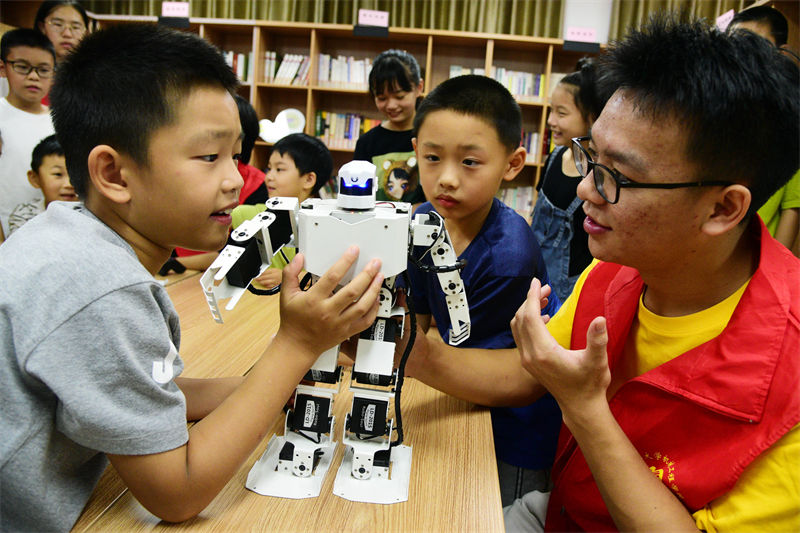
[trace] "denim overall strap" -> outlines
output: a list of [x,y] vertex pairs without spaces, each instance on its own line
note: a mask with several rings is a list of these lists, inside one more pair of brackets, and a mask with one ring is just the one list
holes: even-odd
[[[569,277],[570,243],[573,235],[572,220],[574,212],[582,205],[582,201],[576,196],[566,210],[555,207],[544,193],[544,182],[540,189],[534,209],[531,227],[540,246],[551,283],[552,288],[562,302],[568,297],[578,276]],[[542,179],[547,179],[548,173],[559,151],[563,152],[566,147],[558,147],[549,158]]]

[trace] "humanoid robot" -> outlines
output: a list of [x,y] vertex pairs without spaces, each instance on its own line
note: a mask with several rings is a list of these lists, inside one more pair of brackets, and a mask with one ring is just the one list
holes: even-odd
[[[336,200],[308,199],[299,206],[296,198],[271,198],[267,203],[267,210],[233,230],[228,244],[200,279],[215,321],[222,322],[218,300],[230,298],[227,309],[232,309],[250,285],[250,281],[268,267],[272,259],[285,246],[295,246],[305,255],[305,268],[312,283],[330,267],[351,244],[359,247],[358,260],[341,281],[343,286],[373,258],[381,258],[384,278],[377,317],[372,326],[360,334],[351,378],[352,404],[345,420],[342,441],[347,448],[334,485],[334,493],[350,500],[380,503],[407,501],[411,462],[411,448],[402,444],[403,436],[399,402],[404,363],[413,343],[412,338],[398,368],[394,367],[395,339],[402,334],[405,309],[396,305],[396,278],[405,272],[409,258],[426,270],[435,272],[445,294],[452,325],[448,341],[456,346],[470,336],[470,317],[464,287],[458,272],[464,265],[457,260],[442,218],[434,212],[411,218],[411,206],[404,202],[376,202],[377,180],[373,163],[355,160],[341,167],[338,178],[339,192]],[[337,366],[339,346],[322,353],[303,380],[296,390],[293,407],[286,415],[284,436],[275,436],[248,476],[247,487],[262,494],[293,498],[317,497],[335,451],[333,403],[341,378],[341,366]],[[430,254],[432,265],[423,266],[412,251],[422,249],[422,256]],[[397,426],[389,416],[389,406],[394,398]],[[392,431],[397,431],[397,441],[391,441]]]

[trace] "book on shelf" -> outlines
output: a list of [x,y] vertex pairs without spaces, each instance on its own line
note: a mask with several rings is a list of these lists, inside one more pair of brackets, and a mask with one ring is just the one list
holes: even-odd
[[277,67],[277,53],[274,51],[265,51],[265,59],[264,76],[266,82],[272,82],[275,78]]
[[501,188],[495,196],[502,201],[530,223],[535,197],[534,188],[530,186],[513,187]]
[[368,85],[369,72],[371,71],[371,58],[357,59],[352,56],[345,56],[341,55],[334,57],[328,54],[320,54],[318,68],[318,84],[321,86],[330,86],[361,89],[365,89]]
[[271,83],[288,85],[293,84],[297,85],[301,83],[294,83],[295,78],[296,78],[301,67],[308,56],[306,56],[299,54],[285,54],[282,59],[271,81]]
[[539,133],[535,132],[523,131],[522,142],[522,146],[527,150],[526,159],[526,163],[532,163],[537,164],[541,162],[541,152],[542,152]]
[[485,75],[485,69],[477,67],[473,68],[464,67],[460,65],[450,65],[449,72],[449,77],[452,78],[463,75],[475,74],[476,75]]
[[252,80],[253,74],[253,69],[252,52],[248,53],[244,53],[232,51],[224,51],[223,54],[226,62],[237,76],[241,82],[247,83]]
[[338,113],[327,111],[317,111],[315,118],[315,136],[321,139],[329,149],[353,150],[360,135],[380,124],[380,120],[366,118],[359,114],[353,113]]

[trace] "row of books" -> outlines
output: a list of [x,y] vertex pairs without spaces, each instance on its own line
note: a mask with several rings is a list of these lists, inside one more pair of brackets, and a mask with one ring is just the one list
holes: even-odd
[[241,82],[246,83],[253,79],[253,73],[254,63],[252,60],[252,52],[246,53],[230,51],[224,51],[223,54],[227,63],[238,77]]
[[371,68],[371,59],[367,58],[363,59],[357,59],[352,56],[343,56],[341,55],[334,57],[328,54],[320,54],[318,66],[318,85],[323,86],[348,87],[360,89],[365,89],[368,85],[368,79]]
[[380,124],[380,120],[367,118],[355,113],[338,113],[326,111],[317,111],[315,118],[315,136],[319,138],[331,149],[337,149],[350,150],[354,149],[359,136]]
[[540,136],[538,132],[523,132],[522,145],[527,150],[526,163],[540,163],[543,149],[540,140]]
[[268,50],[265,54],[265,81],[269,83],[307,86],[308,82],[310,59],[309,55],[295,54],[284,54],[279,63],[277,57],[277,52]]
[[530,223],[533,208],[535,200],[535,192],[533,186],[520,186],[514,187],[501,188],[495,196],[509,207],[513,209]]
[[544,98],[545,94],[545,90],[544,75],[510,70],[500,67],[492,67],[492,77],[506,87],[512,95],[518,98],[527,99],[540,100]]

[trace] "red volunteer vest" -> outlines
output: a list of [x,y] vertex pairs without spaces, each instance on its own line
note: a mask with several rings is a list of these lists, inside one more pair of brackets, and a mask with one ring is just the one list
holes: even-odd
[[[655,475],[693,512],[729,491],[747,466],[800,421],[800,262],[771,237],[759,219],[761,234],[760,264],[721,335],[622,385],[609,403],[614,417]],[[587,327],[596,316],[606,316],[609,337],[608,354],[611,372],[622,354],[644,285],[636,269],[602,262],[589,273],[578,300],[571,341],[572,349],[585,348]],[[549,503],[545,531],[616,531],[615,527],[584,458],[569,430],[562,425],[553,473],[554,487]]]

